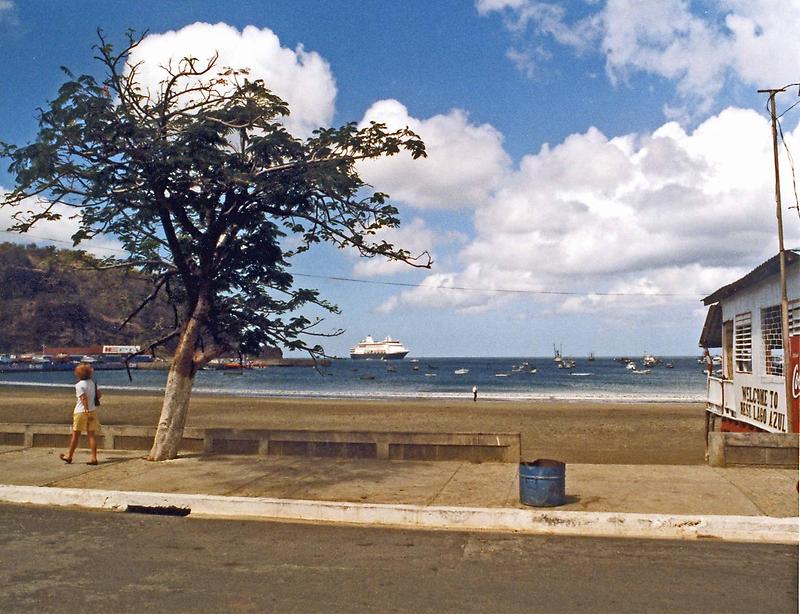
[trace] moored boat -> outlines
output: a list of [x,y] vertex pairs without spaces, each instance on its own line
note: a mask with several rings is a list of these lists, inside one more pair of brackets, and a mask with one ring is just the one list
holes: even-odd
[[401,344],[398,340],[394,340],[387,336],[384,340],[379,342],[374,340],[371,336],[367,336],[364,340],[361,341],[352,348],[350,354],[351,359],[370,360],[395,360],[402,359],[408,354],[409,350]]

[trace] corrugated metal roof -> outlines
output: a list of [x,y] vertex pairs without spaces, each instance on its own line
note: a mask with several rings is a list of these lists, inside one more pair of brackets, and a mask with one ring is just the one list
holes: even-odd
[[[774,275],[780,274],[780,259],[778,254],[771,258],[757,267],[752,271],[743,277],[719,289],[707,297],[702,300],[705,305],[711,305],[740,291]],[[786,264],[789,265],[794,263],[800,261],[800,250],[793,249],[791,250],[786,250]]]

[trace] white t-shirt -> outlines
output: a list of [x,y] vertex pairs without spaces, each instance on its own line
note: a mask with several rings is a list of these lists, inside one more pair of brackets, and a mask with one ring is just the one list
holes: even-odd
[[80,380],[75,386],[77,402],[73,413],[83,413],[87,411],[85,408],[83,403],[80,398],[82,394],[86,395],[88,403],[89,411],[95,411],[95,396],[96,386],[93,380]]

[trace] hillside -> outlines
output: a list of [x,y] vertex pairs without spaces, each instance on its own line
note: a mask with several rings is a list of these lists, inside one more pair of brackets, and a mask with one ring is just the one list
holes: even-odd
[[100,344],[141,344],[156,337],[160,331],[169,330],[173,322],[172,310],[163,302],[145,308],[121,333],[117,330],[120,323],[151,292],[147,278],[120,270],[98,271],[90,268],[98,264],[98,260],[86,253],[49,247],[25,246],[0,242],[0,352],[19,352],[40,350],[42,346],[82,346]]

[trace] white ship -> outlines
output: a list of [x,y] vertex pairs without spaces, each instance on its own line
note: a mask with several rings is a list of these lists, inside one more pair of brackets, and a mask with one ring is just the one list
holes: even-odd
[[350,353],[351,359],[365,359],[382,360],[401,359],[405,357],[409,351],[399,341],[386,337],[383,341],[377,342],[371,336],[367,336],[364,340],[361,341],[352,348]]

